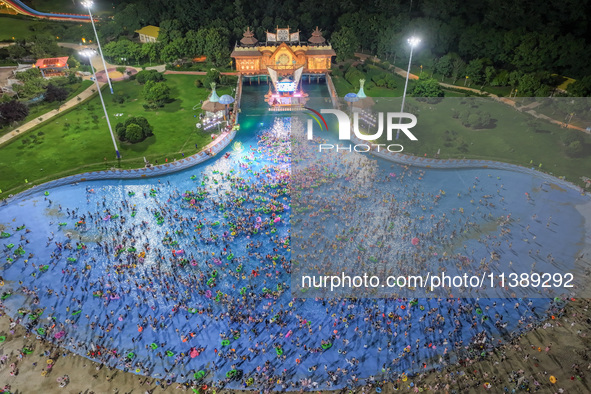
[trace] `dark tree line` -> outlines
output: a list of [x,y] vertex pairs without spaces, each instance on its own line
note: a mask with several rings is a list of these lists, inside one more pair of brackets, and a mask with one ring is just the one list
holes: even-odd
[[278,2],[263,0],[237,0],[224,2],[205,0],[145,0],[115,2],[119,7],[112,22],[101,24],[101,35],[111,38],[129,34],[147,24],[159,25],[165,42],[172,41],[190,31],[196,32],[204,28],[217,28],[230,45],[240,39],[245,26],[252,26],[258,39],[263,40],[265,31],[284,26],[301,30],[305,38],[318,25],[329,39],[336,33],[337,40],[343,37],[358,50],[366,50],[391,60],[408,57],[405,38],[414,32],[424,38],[418,57],[440,57],[450,53],[457,54],[466,64],[475,59],[485,59],[497,68],[530,72],[547,71],[577,78],[591,74],[591,64],[588,48],[591,29],[587,16],[591,14],[591,1],[559,0],[542,1],[486,0],[477,2],[457,0],[352,0],[335,2],[327,0],[289,0]]

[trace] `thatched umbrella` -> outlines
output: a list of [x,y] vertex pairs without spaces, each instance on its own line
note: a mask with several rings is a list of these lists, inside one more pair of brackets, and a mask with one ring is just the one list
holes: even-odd
[[226,115],[227,117],[229,110],[229,104],[231,104],[235,101],[233,97],[229,95],[225,94],[226,95],[222,95],[219,100],[219,103],[222,104],[226,105],[225,117]]

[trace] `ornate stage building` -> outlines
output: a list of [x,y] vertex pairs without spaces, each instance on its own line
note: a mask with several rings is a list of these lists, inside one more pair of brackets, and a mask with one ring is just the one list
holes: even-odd
[[235,47],[231,55],[235,59],[237,71],[247,75],[268,74],[268,68],[272,68],[280,75],[292,75],[296,69],[303,67],[303,73],[325,73],[331,68],[331,57],[336,55],[330,44],[326,42],[318,28],[312,33],[312,37],[307,41],[300,41],[300,32],[290,32],[290,28],[277,28],[276,33],[266,32],[266,42],[260,44],[248,27],[244,36]]
[[281,111],[303,110],[309,96],[302,89],[301,84],[302,76],[307,75],[309,80],[313,74],[317,81],[331,69],[331,58],[335,53],[330,44],[325,41],[318,27],[307,42],[300,41],[300,32],[290,32],[290,28],[277,28],[276,33],[266,32],[266,42],[260,44],[248,27],[243,37],[235,47],[231,55],[235,59],[237,71],[241,72],[247,79],[255,75],[260,84],[261,77],[268,82],[272,81],[268,93],[265,97],[270,106],[270,110]]

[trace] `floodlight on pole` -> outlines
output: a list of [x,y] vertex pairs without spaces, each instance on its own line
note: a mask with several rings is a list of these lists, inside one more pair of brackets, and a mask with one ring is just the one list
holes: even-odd
[[88,48],[79,52],[80,55],[88,58],[92,72],[97,88],[100,99],[108,126],[116,153],[117,159],[121,158],[112,129],[107,111],[101,91],[101,88],[97,79],[94,67],[92,65],[92,57],[96,55],[96,52],[92,49]]
[[92,1],[87,0],[80,3],[87,8],[93,29],[98,47],[98,51],[100,55],[106,75],[110,90],[111,94],[113,94],[113,88],[111,83],[106,65],[102,51],[102,50],[94,22],[94,19],[91,12],[91,8],[93,5]]
[[[421,39],[417,37],[413,36],[407,40],[409,45],[410,45],[411,50],[410,51],[409,63],[406,78],[402,99],[401,112],[404,112],[404,107],[406,94],[411,66],[412,56],[414,47],[418,45],[421,41]],[[400,129],[397,130],[396,139],[399,139]],[[400,120],[399,124],[402,124],[402,118],[400,118]]]

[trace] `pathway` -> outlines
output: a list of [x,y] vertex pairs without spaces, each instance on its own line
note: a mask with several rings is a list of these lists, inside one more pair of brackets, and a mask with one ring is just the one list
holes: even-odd
[[[96,93],[96,84],[93,84],[78,95],[63,104],[57,109],[45,113],[0,137],[0,146],[23,133],[58,115],[62,112],[71,108],[91,97]],[[102,88],[103,83],[99,83]]]
[[[538,119],[544,120],[557,125],[571,129],[581,131],[591,135],[591,131],[589,131],[584,128],[570,124],[564,125],[564,122],[553,119],[545,115],[538,113],[532,109],[540,104],[519,107],[516,105],[516,101],[509,98],[503,97],[484,91],[478,89],[439,82],[439,85],[445,88],[456,89],[467,91],[478,94],[486,95],[500,102],[508,105],[521,112],[525,112],[533,116]],[[391,65],[390,68],[393,68],[395,73],[404,78],[407,76],[407,71],[398,67]],[[369,55],[358,53],[354,55],[363,60],[363,61],[370,57]],[[418,80],[419,76],[415,74],[409,73],[409,79]]]
[[[163,73],[166,75],[173,74],[194,75],[206,75],[207,73],[203,71],[172,71],[168,70]],[[240,75],[240,73],[238,72],[220,72],[220,75]]]

